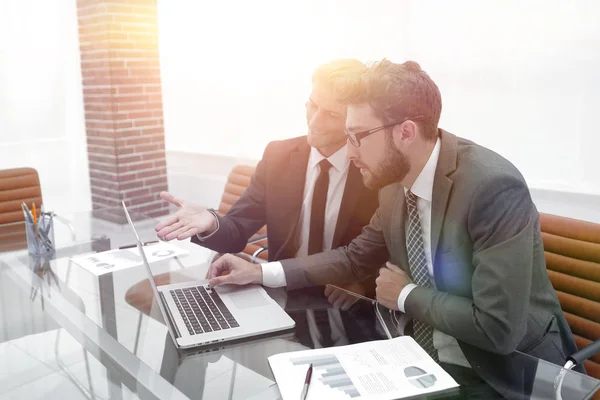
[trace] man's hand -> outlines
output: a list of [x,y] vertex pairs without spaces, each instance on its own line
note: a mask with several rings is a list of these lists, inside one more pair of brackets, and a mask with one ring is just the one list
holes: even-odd
[[231,254],[226,254],[211,264],[208,274],[209,283],[211,287],[227,284],[243,285],[248,284],[262,284],[262,269],[260,264],[251,263]]
[[176,213],[167,217],[158,223],[155,229],[159,238],[169,241],[174,239],[183,240],[198,234],[208,234],[212,232],[216,229],[216,221],[214,215],[203,207],[177,199],[169,193],[165,192],[161,192],[160,197],[164,200],[180,208]]
[[403,288],[407,285],[412,282],[408,275],[400,268],[388,262],[387,264],[387,268],[380,268],[379,275],[376,281],[376,293],[377,299],[381,304],[390,309],[398,310],[398,298]]
[[[333,287],[327,285],[324,292],[325,296],[327,296],[329,301],[334,307],[339,308],[345,311],[347,310],[359,300],[358,298],[340,290]],[[366,295],[366,288],[362,284],[358,282],[339,286],[345,289],[364,296]]]

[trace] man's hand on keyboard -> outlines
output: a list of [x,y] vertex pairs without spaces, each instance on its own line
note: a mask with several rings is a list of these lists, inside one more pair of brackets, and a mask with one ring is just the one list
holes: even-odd
[[211,264],[208,274],[209,283],[211,287],[227,284],[243,285],[246,284],[262,284],[262,269],[260,264],[251,263],[231,254],[226,254]]

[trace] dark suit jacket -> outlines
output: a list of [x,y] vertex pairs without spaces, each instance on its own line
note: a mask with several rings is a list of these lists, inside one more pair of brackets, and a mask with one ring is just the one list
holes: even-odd
[[[407,298],[404,306],[408,314],[455,338],[475,371],[497,390],[509,397],[522,391],[527,392],[527,382],[522,381],[525,366],[519,364],[515,350],[562,365],[568,355],[576,351],[575,343],[547,274],[537,212],[524,179],[513,165],[497,154],[474,143],[440,130],[441,149],[434,180],[431,219],[432,258],[437,289],[416,287]],[[305,258],[282,261],[289,289],[320,284],[325,281],[342,283],[371,273],[390,257],[390,261],[409,273],[405,236],[405,196],[401,184],[393,184],[380,190],[380,206],[370,224],[349,246]]]
[[[302,204],[305,183],[306,169],[311,148],[307,142],[306,135],[292,139],[271,142],[265,149],[262,160],[258,164],[249,186],[225,216],[219,217],[219,229],[214,235],[202,242],[195,237],[191,240],[221,253],[234,253],[242,251],[246,245],[248,239],[266,224],[268,241],[269,261],[295,257],[297,250],[296,228]],[[359,235],[363,227],[368,224],[377,207],[377,192],[365,188],[359,171],[351,162],[332,242],[332,248],[347,245],[354,238]]]

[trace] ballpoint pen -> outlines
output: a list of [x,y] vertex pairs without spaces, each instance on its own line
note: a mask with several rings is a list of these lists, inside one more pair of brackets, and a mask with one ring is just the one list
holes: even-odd
[[44,210],[44,206],[42,203],[40,206],[40,216],[41,218],[40,223],[40,227],[43,233],[45,230],[45,225]]
[[33,217],[30,210],[29,209],[25,203],[23,201],[21,205],[24,212],[26,221],[33,223]]
[[308,390],[310,383],[312,375],[313,366],[311,362],[306,375],[305,381],[301,395],[301,400],[305,400],[307,396]]

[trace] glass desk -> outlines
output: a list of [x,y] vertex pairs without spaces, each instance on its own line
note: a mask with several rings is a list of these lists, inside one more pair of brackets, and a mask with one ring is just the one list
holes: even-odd
[[[0,399],[25,398],[178,399],[182,398],[227,399],[277,399],[279,394],[266,358],[274,354],[306,349],[314,345],[315,333],[314,318],[306,318],[308,310],[327,309],[329,305],[320,288],[294,292],[278,289],[266,290],[297,322],[294,330],[264,337],[211,347],[180,351],[175,348],[152,295],[143,266],[96,275],[74,263],[71,256],[134,245],[133,234],[119,209],[66,216],[73,225],[55,224],[57,250],[53,259],[41,260],[30,257],[25,249],[0,253]],[[203,279],[216,253],[188,242],[177,242],[188,254],[151,264],[159,284]],[[517,398],[554,399],[553,381],[562,368],[523,354],[515,354],[530,366],[523,371],[524,385],[514,389]],[[340,317],[343,334],[335,343],[340,345],[384,338],[370,304],[360,301]],[[563,400],[589,398],[600,385],[594,378],[568,371],[560,387]],[[140,214],[133,214],[134,221],[143,242],[156,241],[154,227],[157,221]]]

